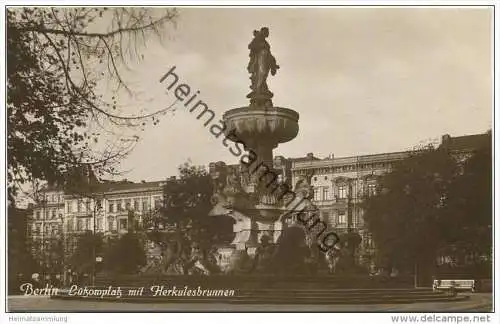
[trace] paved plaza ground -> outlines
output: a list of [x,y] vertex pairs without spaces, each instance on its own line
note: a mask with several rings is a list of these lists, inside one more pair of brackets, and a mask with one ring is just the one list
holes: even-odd
[[105,302],[51,299],[47,297],[23,296],[8,296],[8,312],[89,312],[138,312],[145,311],[168,312],[225,311],[233,312],[238,311],[257,312],[261,311],[268,312],[299,312],[306,311],[329,312],[442,312],[492,312],[492,293],[476,293],[471,295],[467,301],[402,304],[364,305],[255,305],[247,304],[243,305],[216,303],[204,304],[175,303],[171,304],[165,303],[137,303]]

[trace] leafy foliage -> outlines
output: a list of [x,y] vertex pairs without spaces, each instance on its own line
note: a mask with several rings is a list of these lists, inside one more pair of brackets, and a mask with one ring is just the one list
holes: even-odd
[[492,216],[492,198],[491,183],[492,179],[491,136],[489,145],[479,148],[469,159],[462,161],[453,153],[441,147],[437,149],[430,147],[416,152],[398,164],[392,171],[383,176],[379,184],[378,194],[367,199],[365,203],[365,219],[373,235],[383,265],[409,269],[415,263],[428,268],[434,265],[437,255],[474,255],[480,258],[491,254],[492,242],[491,232]]
[[9,293],[18,293],[20,285],[29,280],[31,274],[38,270],[38,266],[29,250],[26,233],[26,225],[28,214],[26,210],[18,209],[9,207],[7,215],[8,219],[8,230],[7,235],[8,245],[7,249],[8,257],[8,283]]
[[450,243],[447,249],[451,249],[455,254],[472,256],[477,261],[485,256],[491,257],[492,249],[492,170],[491,137],[485,146],[476,151],[474,155],[463,163],[461,175],[455,179],[450,189],[446,206],[444,211],[447,222],[447,226],[445,230],[445,235]]
[[164,188],[164,206],[160,212],[149,216],[144,219],[145,227],[153,229],[153,236],[158,241],[162,240],[161,235],[154,235],[167,228],[174,228],[181,241],[185,244],[190,241],[198,243],[205,247],[208,247],[215,243],[219,243],[225,240],[224,233],[232,234],[232,223],[231,219],[227,217],[221,218],[208,216],[212,206],[211,199],[213,192],[212,179],[203,167],[195,166],[185,163],[179,167],[179,176],[177,179],[168,181]]
[[96,256],[102,253],[103,245],[103,237],[99,234],[94,234],[89,231],[81,235],[78,240],[76,248],[73,254],[70,259],[71,268],[75,271],[79,273],[91,273],[93,269],[95,261]]
[[[164,111],[132,116],[125,116],[119,112],[118,92],[121,88],[132,93],[122,75],[122,71],[129,61],[140,58],[140,47],[146,45],[146,40],[152,35],[161,37],[163,28],[176,19],[177,11],[170,9],[133,8],[72,8],[24,7],[26,8],[7,8],[7,121],[8,177],[9,201],[13,202],[20,188],[28,182],[38,180],[61,184],[81,172],[82,166],[89,166],[97,173],[114,173],[116,164],[129,153],[138,139],[137,135],[124,136],[120,128],[141,127],[145,125],[145,118],[152,119],[156,125],[158,115]],[[111,99],[103,97],[98,91],[106,80],[117,83]]]
[[116,273],[136,273],[140,266],[146,265],[146,255],[143,243],[137,234],[133,233],[126,233],[115,242],[110,242],[104,253],[104,266],[106,270]]
[[447,225],[443,219],[442,204],[456,171],[455,162],[445,151],[429,147],[416,152],[396,165],[393,170],[382,177],[379,183],[378,194],[367,199],[365,203],[365,219],[372,234],[382,261],[387,266],[391,264],[401,268],[405,265],[411,266],[418,260],[432,258],[435,252],[443,243],[442,231]]

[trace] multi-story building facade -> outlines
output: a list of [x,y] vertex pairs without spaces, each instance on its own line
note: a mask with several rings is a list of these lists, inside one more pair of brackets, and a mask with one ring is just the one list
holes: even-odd
[[340,234],[352,231],[359,233],[362,239],[359,261],[363,263],[368,263],[373,259],[375,250],[371,236],[367,230],[364,221],[362,203],[363,199],[375,193],[378,179],[385,173],[390,172],[394,164],[408,156],[409,152],[395,152],[389,153],[336,158],[332,156],[325,159],[292,162],[291,174],[294,188],[298,180],[303,177],[309,177],[313,192],[312,202],[319,208],[320,218],[329,228]]
[[[74,251],[79,237],[86,232],[100,233],[107,237],[115,237],[127,232],[130,226],[137,226],[142,223],[142,219],[145,214],[153,212],[161,206],[163,201],[163,189],[164,181],[134,183],[123,180],[123,182],[107,182],[96,185],[92,193],[85,195],[68,194],[56,188],[49,187],[40,191],[38,203],[34,206],[32,216],[28,223],[28,234],[31,242],[32,252],[42,269],[50,269],[59,273],[63,266]],[[129,224],[131,213],[136,224]]]
[[97,190],[87,197],[68,195],[65,196],[65,217],[67,232],[79,232],[88,231],[104,233],[106,235],[113,235],[126,233],[129,227],[128,220],[129,212],[133,212],[139,223],[142,221],[142,216],[161,206],[163,198],[163,186],[165,182],[160,181],[136,183],[128,182],[106,183],[101,184]]
[[64,251],[63,231],[64,213],[64,192],[56,188],[43,188],[39,193],[37,198],[38,202],[33,209],[32,217],[29,218],[27,224],[27,232],[29,239],[29,245],[33,256],[41,269],[47,268],[56,269],[62,267],[63,263],[60,256]]

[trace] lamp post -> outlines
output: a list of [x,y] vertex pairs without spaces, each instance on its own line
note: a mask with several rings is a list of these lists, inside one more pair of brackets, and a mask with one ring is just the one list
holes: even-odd
[[59,217],[61,223],[60,230],[60,234],[62,245],[61,250],[62,248],[61,266],[63,274],[63,278],[62,279],[64,284],[66,284],[67,280],[66,263],[66,243],[64,231],[64,218],[62,212],[61,214],[60,212]]
[[98,199],[96,199],[96,195],[92,195],[93,203],[93,229],[92,234],[93,232],[92,238],[93,236],[92,253],[92,269],[91,284],[95,286],[96,268],[96,263],[101,262],[102,262],[102,257],[98,256],[97,257],[96,250],[97,240],[96,233],[97,235],[96,217],[98,216],[97,213],[102,211],[102,203],[104,200],[104,194],[102,195],[101,206],[99,206],[99,209],[97,203]]
[[41,247],[40,251],[41,259],[41,266],[42,278],[44,278],[45,274],[46,264],[47,262],[46,257],[45,230],[45,222],[47,215],[47,202],[45,193],[43,193],[41,203],[42,207],[42,211],[41,236]]
[[99,269],[101,268],[100,265],[102,264],[103,258],[102,256],[97,256],[95,259],[95,265],[99,265]]
[[92,287],[95,283],[96,269],[96,221],[96,216],[97,206],[95,197],[93,197],[94,206],[93,207],[93,221],[92,250],[92,270],[91,281]]

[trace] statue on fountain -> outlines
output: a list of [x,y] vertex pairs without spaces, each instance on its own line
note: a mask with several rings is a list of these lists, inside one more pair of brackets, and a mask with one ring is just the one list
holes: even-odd
[[255,105],[259,106],[272,107],[272,101],[273,93],[269,91],[266,80],[270,72],[274,76],[279,68],[274,57],[271,53],[270,46],[266,39],[269,35],[269,30],[267,27],[263,27],[259,30],[254,30],[253,35],[254,37],[248,46],[250,53],[250,60],[246,70],[251,74],[251,90],[253,91],[246,96],[251,99],[251,106]]

